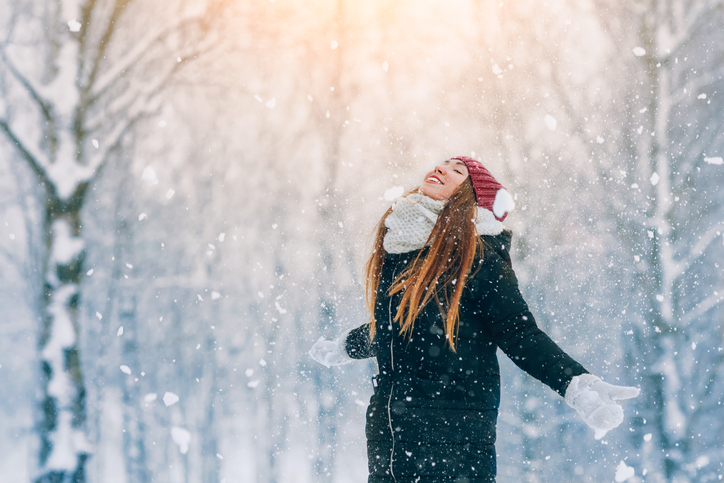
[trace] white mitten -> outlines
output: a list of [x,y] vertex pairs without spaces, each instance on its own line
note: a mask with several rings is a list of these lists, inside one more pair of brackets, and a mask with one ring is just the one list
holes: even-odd
[[640,391],[637,387],[617,386],[604,382],[599,378],[590,374],[583,374],[573,377],[566,391],[565,401],[578,412],[587,425],[595,430],[595,439],[599,440],[605,436],[608,431],[620,425],[623,420],[623,408],[616,402],[639,396]]
[[349,356],[346,350],[346,340],[351,330],[348,330],[332,341],[325,340],[321,339],[313,345],[309,352],[311,358],[327,367],[346,364],[354,361]]

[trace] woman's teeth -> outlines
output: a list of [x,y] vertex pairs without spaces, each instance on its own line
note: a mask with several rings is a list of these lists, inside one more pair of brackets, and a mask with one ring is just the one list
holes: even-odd
[[430,177],[426,179],[429,182],[438,184],[442,184],[441,181],[436,178],[432,177]]

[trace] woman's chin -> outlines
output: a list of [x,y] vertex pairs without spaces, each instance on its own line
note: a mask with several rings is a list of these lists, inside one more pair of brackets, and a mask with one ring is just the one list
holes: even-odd
[[421,194],[435,200],[440,201],[445,199],[445,197],[440,193],[436,190],[432,189],[427,189],[423,186],[419,190]]
[[425,196],[437,201],[443,201],[449,198],[439,194],[425,194]]

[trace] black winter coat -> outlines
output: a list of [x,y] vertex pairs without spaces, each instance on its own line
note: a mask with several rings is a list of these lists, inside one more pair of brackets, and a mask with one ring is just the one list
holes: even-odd
[[520,292],[508,252],[512,235],[508,230],[496,236],[483,236],[485,251],[480,269],[467,282],[459,307],[459,334],[454,353],[446,343],[443,319],[434,301],[427,304],[416,320],[411,338],[400,334],[398,324],[393,321],[402,294],[389,297],[387,291],[392,281],[419,252],[386,255],[375,308],[376,336],[370,345],[367,324],[352,330],[346,339],[345,348],[350,357],[358,359],[376,357],[380,373],[373,379],[374,391],[368,408],[366,429],[370,483],[494,482],[496,471],[495,449],[496,423],[500,397],[500,377],[496,351],[499,346],[518,366],[563,396],[572,377],[588,372],[539,329]]

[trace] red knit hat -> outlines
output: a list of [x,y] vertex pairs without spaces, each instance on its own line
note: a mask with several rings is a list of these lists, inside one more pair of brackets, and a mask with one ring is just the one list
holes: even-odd
[[486,168],[478,161],[469,157],[461,156],[450,159],[461,160],[467,167],[469,174],[479,206],[484,208],[490,210],[499,221],[503,221],[506,217],[508,213],[514,209],[515,204],[511,196],[504,186],[498,182]]

